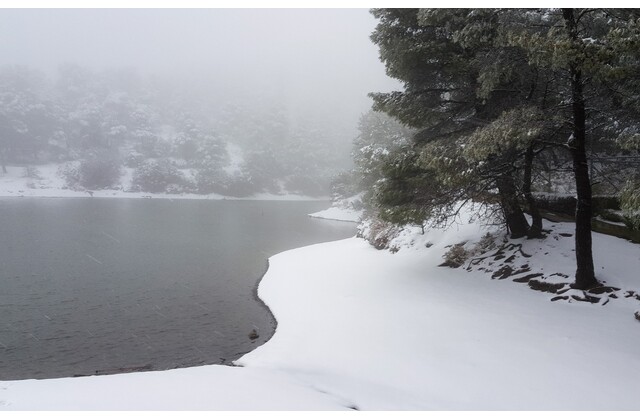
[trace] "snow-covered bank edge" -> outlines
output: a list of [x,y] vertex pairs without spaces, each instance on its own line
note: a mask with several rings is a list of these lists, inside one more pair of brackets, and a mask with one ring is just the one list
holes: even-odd
[[347,222],[358,223],[362,216],[362,212],[349,209],[344,209],[332,207],[331,208],[310,214],[309,215],[310,217],[331,220],[342,221]]
[[330,201],[329,196],[315,197],[284,193],[280,194],[259,193],[244,197],[227,196],[213,193],[209,194],[179,193],[175,194],[165,193],[133,192],[128,190],[131,184],[132,170],[125,171],[121,178],[121,188],[117,189],[89,190],[76,190],[67,188],[64,181],[57,172],[58,165],[50,164],[38,166],[38,170],[41,175],[39,179],[30,178],[23,175],[24,167],[7,166],[8,174],[0,174],[0,198],[7,197],[78,198],[135,198],[180,200],[184,199],[197,200],[242,200],[279,201]]
[[6,198],[11,197],[20,198],[24,197],[33,198],[118,198],[141,199],[193,200],[199,200],[260,201],[329,201],[329,197],[315,197],[291,194],[281,194],[283,195],[263,193],[244,197],[225,196],[216,194],[178,194],[158,193],[136,192],[127,192],[120,190],[97,190],[89,192],[66,189],[58,189],[50,188],[48,189],[22,189],[0,190],[0,198]]
[[362,194],[357,195],[333,202],[332,206],[327,209],[310,214],[309,215],[310,217],[323,219],[358,223],[362,220],[364,212],[362,202]]
[[[640,374],[640,324],[632,316],[640,304],[635,298],[611,299],[606,306],[566,300],[552,302],[550,294],[535,292],[517,282],[492,279],[491,273],[439,266],[454,243],[475,248],[487,230],[469,222],[444,230],[429,230],[423,235],[416,229],[406,229],[393,240],[397,252],[378,251],[362,239],[354,238],[295,249],[273,256],[257,291],[279,323],[272,339],[236,362],[243,367],[209,366],[167,371],[53,380],[0,382],[0,400],[4,409],[200,409],[207,410],[304,409],[417,410],[504,409],[519,410],[638,410],[637,379]],[[640,291],[640,281],[635,274],[640,260],[638,245],[596,233],[593,240],[599,276],[613,286]],[[560,234],[570,231],[570,224],[557,223],[552,229],[559,234],[547,241],[525,241],[520,246],[547,275],[572,269],[571,238]]]

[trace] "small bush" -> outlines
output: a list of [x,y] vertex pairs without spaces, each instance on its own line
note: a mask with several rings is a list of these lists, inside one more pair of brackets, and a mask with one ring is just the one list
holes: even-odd
[[469,251],[464,248],[464,243],[460,243],[452,246],[443,256],[445,260],[442,266],[445,266],[455,268],[462,266],[467,259],[470,255]]
[[121,173],[120,163],[115,159],[93,157],[93,158],[82,160],[79,167],[80,181],[80,185],[88,189],[105,189],[114,187],[119,181]]
[[118,183],[121,175],[119,162],[115,159],[94,156],[86,159],[81,160],[78,164],[72,163],[67,163],[59,168],[58,172],[66,181],[68,187],[73,188],[96,189],[106,189],[115,187]]
[[195,177],[196,188],[199,194],[208,194],[212,193],[225,194],[227,189],[229,180],[226,174],[221,169],[210,167],[206,167],[197,170]]
[[400,226],[378,219],[374,219],[365,223],[359,227],[358,236],[363,238],[377,249],[382,250],[380,249],[390,248],[390,242],[396,237],[402,229]]
[[75,188],[80,185],[79,162],[67,162],[61,165],[60,165],[57,171],[58,176],[64,179],[68,188]]
[[479,255],[483,254],[488,251],[493,250],[496,246],[495,240],[496,240],[495,236],[491,233],[487,232],[478,242],[475,246],[473,252],[474,255]]
[[158,160],[148,160],[139,165],[134,171],[132,181],[132,191],[141,191],[154,193],[167,192],[170,185],[171,192],[183,192],[183,187],[187,184],[178,168],[168,159],[162,159]]

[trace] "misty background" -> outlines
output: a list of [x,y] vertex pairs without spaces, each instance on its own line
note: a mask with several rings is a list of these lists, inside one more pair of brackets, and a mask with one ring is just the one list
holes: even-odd
[[[170,184],[173,191],[243,195],[261,192],[325,195],[331,177],[351,165],[350,152],[360,116],[370,108],[369,92],[392,90],[399,84],[386,76],[376,48],[368,38],[377,23],[366,9],[44,9],[33,10],[5,9],[0,11],[0,153],[4,165],[35,165],[49,162],[68,163],[61,171],[70,188],[114,188],[165,191]],[[121,177],[126,171],[140,182],[125,186],[114,173],[117,166]],[[103,179],[95,182],[96,172],[107,172]]]

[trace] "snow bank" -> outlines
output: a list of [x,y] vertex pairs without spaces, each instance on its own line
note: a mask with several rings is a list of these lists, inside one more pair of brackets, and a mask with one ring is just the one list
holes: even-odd
[[309,214],[309,216],[316,218],[352,222],[359,222],[362,218],[363,214],[362,205],[362,194],[357,194],[357,195],[340,200],[336,202],[329,208],[315,213]]
[[[455,410],[461,409],[528,410],[638,410],[640,405],[637,395],[637,378],[640,373],[640,325],[632,315],[640,306],[636,299],[620,299],[605,306],[583,303],[551,302],[549,294],[534,292],[518,283],[491,281],[485,273],[438,267],[449,244],[479,238],[483,230],[473,223],[443,231],[428,232],[419,240],[413,239],[414,245],[430,243],[430,248],[402,248],[395,254],[377,251],[363,241],[356,238],[294,250],[270,258],[270,268],[259,289],[260,296],[268,303],[279,323],[276,335],[268,342],[237,362],[249,368],[268,367],[284,371],[318,389],[345,398],[360,409]],[[639,266],[638,246],[618,239],[595,235],[597,260],[601,267],[615,266],[608,279],[616,278],[627,287],[640,285],[633,268]],[[571,269],[572,260],[565,257],[563,270]]]
[[[640,308],[639,299],[619,297],[605,305],[565,300],[552,302],[550,294],[535,292],[517,282],[493,280],[486,271],[438,267],[452,244],[475,245],[486,231],[474,223],[465,223],[446,230],[431,230],[422,235],[419,229],[407,229],[394,239],[397,252],[377,251],[364,240],[355,238],[296,249],[270,257],[270,268],[260,284],[259,294],[278,319],[277,331],[270,341],[236,361],[241,367],[216,366],[83,378],[0,382],[0,409],[243,409],[254,409],[469,410],[640,410],[637,381],[640,376],[640,324],[632,314]],[[611,285],[640,291],[640,281],[636,272],[640,264],[639,247],[624,240],[594,234],[597,274]],[[558,234],[571,231],[571,224],[555,223],[552,228],[559,238],[526,242],[530,262],[549,275],[556,270],[573,273],[572,238]]]
[[362,216],[362,212],[351,209],[338,208],[334,207],[330,207],[330,208],[317,212],[308,215],[315,218],[352,222],[358,222]]
[[322,394],[292,379],[289,375],[269,369],[244,369],[225,366],[204,366],[166,371],[61,379],[12,381],[0,382],[0,410],[322,410],[343,408],[339,399],[326,394]]

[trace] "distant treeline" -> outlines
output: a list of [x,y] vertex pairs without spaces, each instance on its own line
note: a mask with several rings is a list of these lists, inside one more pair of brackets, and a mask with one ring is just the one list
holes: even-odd
[[61,168],[71,188],[106,188],[113,185],[125,166],[134,169],[135,188],[154,192],[170,190],[174,192],[216,193],[241,196],[261,192],[279,193],[284,192],[312,195],[326,195],[332,175],[344,168],[344,144],[348,144],[350,136],[314,121],[312,116],[304,121],[293,119],[280,103],[257,97],[247,101],[219,101],[214,97],[198,96],[174,86],[124,70],[97,72],[75,65],[64,65],[53,79],[31,68],[13,66],[0,69],[0,162],[3,170],[8,165],[34,165],[53,162],[68,163]]

